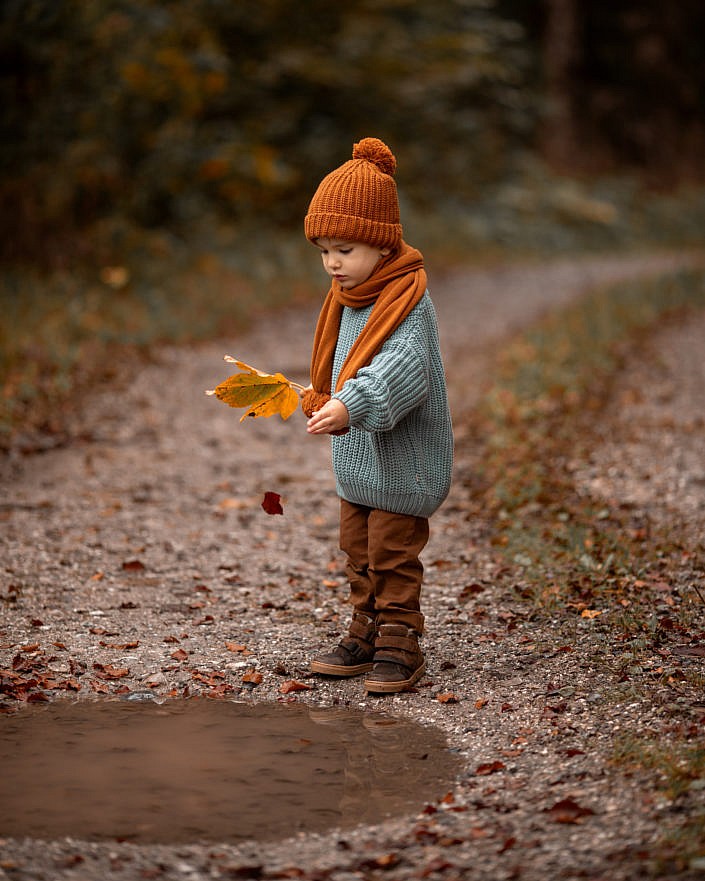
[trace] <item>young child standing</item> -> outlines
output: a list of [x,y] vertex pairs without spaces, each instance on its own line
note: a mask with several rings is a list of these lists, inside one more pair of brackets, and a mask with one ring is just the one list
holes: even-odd
[[347,677],[365,674],[364,687],[368,692],[391,693],[407,689],[422,676],[427,666],[418,640],[425,626],[420,604],[423,569],[419,556],[429,537],[428,519],[446,498],[450,485],[453,454],[452,428],[434,308],[429,295],[422,254],[403,241],[395,180],[396,160],[388,146],[376,138],[365,138],[353,147],[353,158],[326,176],[313,196],[305,220],[305,236],[320,249],[324,268],[332,280],[315,331],[311,364],[311,388],[301,398],[310,435],[331,434],[332,461],[340,503],[340,547],[347,556],[346,570],[353,613],[348,633],[334,649],[313,659],[311,670],[324,675]]

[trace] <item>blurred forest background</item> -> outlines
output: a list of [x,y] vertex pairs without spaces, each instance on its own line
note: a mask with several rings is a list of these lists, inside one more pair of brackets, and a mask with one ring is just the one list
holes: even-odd
[[441,268],[449,261],[492,259],[510,254],[702,244],[705,217],[705,7],[700,0],[666,4],[656,0],[352,0],[344,4],[307,0],[4,0],[0,5],[0,266],[1,433],[74,381],[77,370],[117,343],[146,346],[155,339],[182,339],[232,332],[257,308],[320,294],[322,278],[302,234],[302,218],[319,178],[349,158],[353,142],[365,136],[382,137],[396,153],[406,237]]

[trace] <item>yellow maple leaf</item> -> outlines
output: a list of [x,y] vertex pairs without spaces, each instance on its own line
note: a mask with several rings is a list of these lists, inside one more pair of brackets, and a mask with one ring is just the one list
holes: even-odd
[[223,356],[227,362],[236,364],[243,372],[232,375],[206,394],[215,396],[230,406],[236,408],[243,407],[247,408],[240,421],[244,420],[247,416],[258,417],[268,417],[278,413],[285,421],[297,409],[299,401],[299,391],[303,390],[302,386],[289,380],[281,373],[270,374],[260,371],[229,355]]

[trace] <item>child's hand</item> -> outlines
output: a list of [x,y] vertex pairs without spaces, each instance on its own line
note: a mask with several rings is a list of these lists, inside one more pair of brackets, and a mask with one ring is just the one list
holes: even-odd
[[307,423],[307,432],[311,434],[326,434],[339,435],[344,434],[348,431],[349,421],[349,415],[346,407],[340,400],[333,398],[326,403],[322,408],[314,413]]

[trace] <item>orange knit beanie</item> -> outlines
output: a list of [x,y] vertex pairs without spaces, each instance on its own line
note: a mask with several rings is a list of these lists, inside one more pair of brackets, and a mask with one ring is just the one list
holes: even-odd
[[306,237],[313,242],[320,237],[363,242],[374,247],[395,249],[401,243],[402,231],[396,185],[393,177],[396,167],[396,159],[387,145],[377,138],[365,138],[354,145],[352,159],[330,173],[322,180],[311,201],[304,223]]

